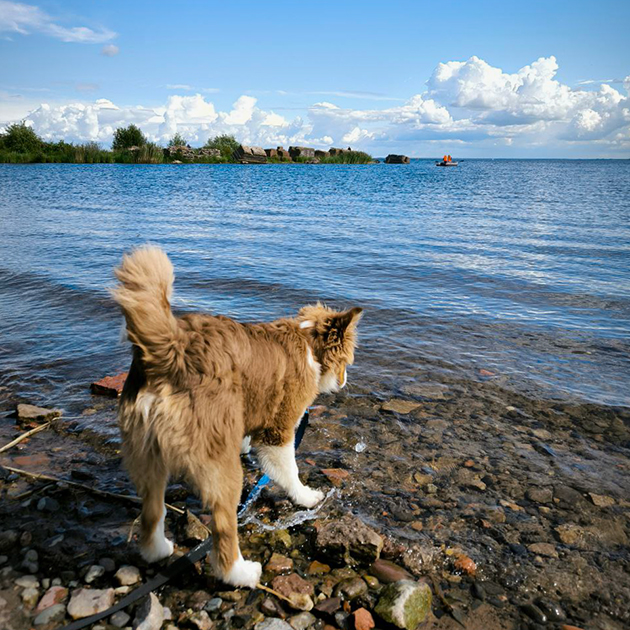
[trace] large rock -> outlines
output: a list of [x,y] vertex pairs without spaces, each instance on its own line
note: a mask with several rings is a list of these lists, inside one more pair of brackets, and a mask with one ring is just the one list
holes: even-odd
[[315,159],[315,149],[313,148],[298,146],[289,146],[289,153],[292,159],[295,160],[299,158],[310,159]]
[[385,162],[387,164],[409,164],[410,160],[408,156],[402,155],[394,154],[390,154],[386,157]]
[[264,149],[260,147],[244,145],[240,145],[234,152],[234,159],[239,162],[244,164],[255,163],[267,163],[267,156]]
[[114,398],[119,396],[122,392],[128,373],[126,372],[113,376],[107,376],[98,381],[91,383],[90,388],[92,394],[112,397]]
[[[39,602],[35,611],[36,615],[50,607],[55,605],[64,603],[66,600],[68,595],[68,591],[65,587],[57,585],[49,588]],[[65,605],[64,610],[65,612]]]
[[381,582],[385,584],[393,583],[402,580],[412,580],[413,576],[405,569],[394,563],[388,560],[380,559],[373,563],[370,569],[370,574],[377,578]]
[[383,540],[381,536],[358,519],[350,515],[346,515],[342,519],[326,523],[320,526],[317,534],[316,543],[317,548],[325,557],[333,559],[340,563],[352,564],[357,561],[371,563],[378,559],[383,546]]
[[114,588],[100,590],[98,589],[91,589],[81,588],[73,591],[68,608],[68,614],[74,619],[84,618],[106,610],[112,606],[114,602]]
[[384,587],[374,611],[385,621],[407,630],[413,630],[426,619],[431,610],[432,595],[430,587],[425,583],[408,580],[402,580]]
[[33,622],[34,626],[46,625],[55,623],[56,624],[62,622],[65,616],[66,606],[61,603],[50,606],[38,613]]
[[17,405],[16,411],[18,420],[22,422],[32,421],[39,422],[44,422],[62,416],[61,411],[57,410],[44,408],[28,404],[21,403]]
[[138,583],[141,579],[141,575],[139,570],[137,567],[129,565],[122,565],[115,574],[114,577],[118,582],[122,586],[129,586]]
[[164,610],[157,597],[154,593],[150,593],[142,602],[139,606],[132,626],[134,630],[159,630],[164,620]]

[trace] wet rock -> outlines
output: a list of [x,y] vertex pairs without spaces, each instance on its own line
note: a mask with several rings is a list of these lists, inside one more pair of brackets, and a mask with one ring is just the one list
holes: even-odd
[[163,622],[163,608],[157,597],[154,593],[150,593],[147,597],[143,599],[137,610],[132,626],[134,630],[159,630]]
[[129,614],[122,610],[120,610],[112,615],[109,620],[109,623],[115,627],[119,628],[126,627],[131,618]]
[[193,613],[187,618],[188,625],[199,630],[209,630],[213,627],[213,623],[208,614],[205,610],[201,610]]
[[17,404],[16,411],[18,421],[25,422],[30,421],[43,422],[62,416],[61,411],[57,410],[44,408],[28,404]]
[[272,589],[290,599],[293,594],[301,594],[314,595],[314,588],[312,584],[304,579],[296,573],[284,576],[278,576],[273,579],[272,584]]
[[402,580],[386,586],[383,590],[374,611],[385,621],[407,630],[414,630],[420,623],[426,619],[431,610],[432,595],[430,587],[426,583],[407,580]]
[[180,529],[180,535],[184,542],[184,544],[192,546],[207,539],[209,535],[208,530],[194,514],[187,510],[180,518],[178,521],[178,526]]
[[260,608],[262,613],[268,616],[274,617],[278,617],[284,620],[287,616],[285,611],[275,599],[270,598],[266,598],[261,604]]
[[19,539],[19,533],[13,530],[5,530],[0,532],[0,551],[7,551],[12,550],[17,543]]
[[555,545],[548,543],[541,542],[528,545],[529,551],[538,555],[547,557],[558,558],[558,553],[556,550]]
[[330,573],[331,567],[328,565],[320,562],[316,560],[312,561],[307,570],[308,575],[324,575]]
[[39,590],[36,588],[25,588],[21,594],[21,598],[24,604],[28,608],[33,608],[37,603],[39,599]]
[[273,573],[284,573],[292,570],[293,566],[293,560],[285,556],[274,552],[269,560],[265,566],[264,569]]
[[364,608],[359,608],[353,612],[354,630],[371,630],[375,627],[375,623],[373,618],[370,612]]
[[105,569],[100,565],[92,565],[88,570],[85,576],[84,581],[88,584],[93,582],[100,577],[105,574]]
[[113,397],[117,397],[121,394],[127,377],[127,372],[112,376],[108,376],[96,382],[91,383],[90,388],[92,394]]
[[39,602],[35,612],[39,613],[52,606],[57,604],[61,604],[65,602],[68,596],[68,592],[67,588],[60,586],[51,586],[46,592]]
[[268,540],[270,545],[273,549],[277,549],[290,550],[292,546],[292,538],[289,532],[285,529],[280,529],[269,532]]
[[338,487],[342,486],[344,482],[350,475],[349,471],[339,468],[329,468],[327,469],[322,469],[321,471],[329,480],[334,486]]
[[589,493],[589,496],[595,506],[602,508],[610,507],[616,504],[615,499],[609,496],[596,494],[594,493]]
[[377,560],[383,547],[383,540],[381,536],[358,519],[347,514],[342,519],[326,523],[319,528],[316,540],[316,546],[319,552],[328,557],[333,558],[337,561],[352,564],[353,559],[368,563]]
[[273,618],[271,619],[266,619],[258,623],[254,626],[254,630],[293,630],[292,626],[286,622],[280,619]]
[[474,576],[476,572],[477,568],[476,564],[471,558],[464,554],[459,554],[454,564],[455,568],[463,573],[467,575]]
[[561,507],[565,509],[575,509],[586,502],[580,492],[568,486],[556,486],[554,489],[554,499],[559,505]]
[[60,603],[48,607],[37,615],[33,621],[34,626],[58,624],[62,622],[65,616],[66,608],[64,604]]
[[379,559],[370,566],[370,573],[374,576],[381,582],[385,584],[393,583],[402,580],[414,580],[413,576],[405,569],[391,561],[382,559]]
[[392,412],[397,413],[403,415],[409,414],[420,406],[419,402],[400,399],[391,399],[381,405],[381,411]]
[[568,523],[556,527],[555,530],[560,540],[565,544],[580,547],[584,541],[585,534],[582,528],[573,523]]
[[216,597],[212,598],[205,604],[203,609],[210,613],[215,612],[220,610],[223,603],[223,599]]
[[536,623],[545,624],[548,622],[546,615],[535,605],[530,603],[522,606],[521,608],[522,612],[536,622]]
[[294,616],[293,616],[288,620],[291,627],[295,630],[306,630],[310,626],[315,623],[317,619],[314,615],[309,612],[303,612],[299,614]]
[[114,577],[118,582],[122,586],[127,586],[135,584],[139,582],[141,578],[140,572],[138,568],[134,566],[128,565],[122,565],[115,574]]
[[367,592],[368,588],[367,583],[362,579],[358,577],[344,580],[337,585],[333,591],[334,596],[343,598],[345,601],[349,601],[353,600]]
[[73,591],[67,610],[69,615],[74,619],[78,619],[92,615],[106,610],[114,604],[114,589],[110,588],[101,590],[97,589],[91,589],[81,588]]
[[547,488],[529,488],[526,493],[526,497],[531,501],[536,503],[547,504],[552,502],[553,497],[553,493],[551,489]]
[[547,618],[551,622],[556,622],[563,621],[566,617],[565,613],[558,603],[543,599],[538,599],[535,603],[536,605],[542,612]]
[[471,469],[467,468],[461,468],[457,474],[457,482],[461,485],[470,488],[474,488],[481,491],[485,491],[487,487],[486,483],[483,482],[478,474],[474,473]]
[[342,630],[350,630],[350,617],[349,613],[344,610],[336,612],[334,616],[335,622],[338,628]]
[[51,513],[58,511],[60,507],[59,503],[54,499],[50,497],[43,497],[38,501],[37,505],[37,509],[40,511]]

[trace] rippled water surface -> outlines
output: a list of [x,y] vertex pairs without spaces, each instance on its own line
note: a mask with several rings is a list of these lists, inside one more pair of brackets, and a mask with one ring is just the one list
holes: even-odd
[[177,272],[175,309],[202,309],[251,321],[293,314],[302,304],[319,299],[338,306],[359,304],[367,310],[362,325],[362,344],[351,379],[354,384],[382,392],[396,392],[401,380],[446,374],[477,379],[481,370],[493,372],[508,387],[537,396],[630,405],[630,161],[510,161],[470,160],[453,169],[440,169],[428,160],[405,165],[336,166],[274,165],[253,167],[224,165],[140,166],[106,165],[0,165],[0,384],[5,394],[77,411],[89,404],[88,382],[128,367],[128,350],[118,343],[121,318],[106,294],[122,252],[147,240],[162,245],[172,258]]

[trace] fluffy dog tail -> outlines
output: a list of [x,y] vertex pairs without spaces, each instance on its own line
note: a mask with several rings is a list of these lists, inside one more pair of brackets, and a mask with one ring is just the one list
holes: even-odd
[[121,307],[126,321],[129,341],[139,348],[146,374],[156,377],[174,376],[180,375],[183,364],[185,341],[181,330],[171,310],[170,301],[174,279],[173,266],[165,253],[158,247],[144,246],[124,255],[121,265],[115,270],[115,274],[120,283],[112,292],[112,296]]

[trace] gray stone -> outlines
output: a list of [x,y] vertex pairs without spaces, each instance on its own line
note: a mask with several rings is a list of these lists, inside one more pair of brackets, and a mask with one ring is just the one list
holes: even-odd
[[208,601],[204,607],[207,612],[213,612],[218,611],[221,607],[223,600],[217,597],[218,598],[213,598]]
[[254,630],[293,630],[292,626],[285,621],[275,618],[268,618],[258,623],[254,626]]
[[127,586],[135,584],[140,581],[141,577],[139,569],[137,567],[129,565],[122,565],[114,575],[115,578],[121,586]]
[[385,164],[410,164],[410,158],[404,155],[393,154],[389,154],[385,159]]
[[529,488],[526,493],[527,498],[531,501],[544,504],[551,503],[553,498],[553,491],[549,488]]
[[109,620],[110,624],[116,627],[121,628],[127,625],[130,619],[130,615],[128,615],[125,611],[121,610],[112,615]]
[[205,610],[203,610],[192,613],[188,619],[188,625],[194,626],[198,630],[209,630],[213,627],[213,623],[208,614]]
[[39,421],[43,422],[61,416],[61,411],[52,409],[43,408],[28,404],[18,404],[16,410],[17,416],[19,421]]
[[132,626],[134,630],[159,630],[163,622],[163,607],[154,593],[150,593],[142,602],[138,608]]
[[56,623],[60,623],[65,617],[66,608],[64,604],[54,604],[41,612],[36,616],[33,622],[35,626]]
[[42,497],[39,501],[36,508],[40,511],[48,512],[50,513],[58,511],[60,507],[59,503],[54,499],[50,497]]
[[116,567],[115,562],[112,558],[107,557],[99,558],[98,564],[104,568],[107,573],[111,573],[114,572]]
[[104,575],[105,571],[104,567],[100,565],[92,565],[88,570],[85,576],[84,581],[89,584],[91,583],[103,575]]
[[73,592],[68,607],[68,614],[74,619],[80,619],[106,610],[112,606],[114,602],[114,591],[112,588],[106,589],[93,589],[79,588]]
[[289,623],[294,630],[304,630],[316,622],[316,618],[314,615],[309,612],[303,612],[299,614],[294,616],[289,619]]
[[23,576],[17,579],[13,582],[18,586],[24,588],[36,588],[40,586],[39,580],[34,576],[31,575],[27,576]]
[[25,560],[29,562],[37,562],[38,560],[38,554],[36,550],[32,549],[31,549],[26,552],[25,556]]
[[419,624],[425,620],[431,611],[432,596],[430,587],[425,583],[408,580],[402,580],[386,586],[383,590],[374,611],[385,621],[407,630],[414,630]]
[[337,585],[333,593],[334,596],[343,597],[343,600],[350,601],[364,594],[368,589],[367,583],[359,577],[344,580]]
[[358,519],[350,515],[346,515],[340,520],[332,521],[321,526],[317,534],[316,545],[320,552],[327,557],[332,557],[339,561],[344,561],[348,564],[353,564],[353,559],[368,563],[373,562],[379,558],[383,545],[382,537]]
[[23,602],[27,607],[32,608],[36,605],[39,599],[39,590],[36,588],[27,588],[22,591],[21,596]]

